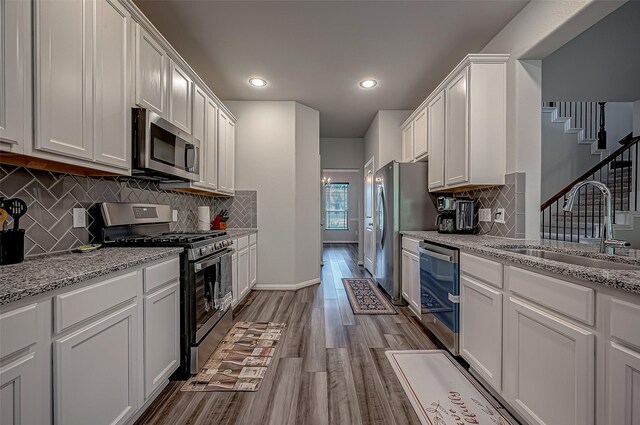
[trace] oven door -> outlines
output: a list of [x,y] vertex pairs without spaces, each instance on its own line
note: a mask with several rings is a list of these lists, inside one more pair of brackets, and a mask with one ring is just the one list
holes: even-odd
[[157,174],[189,180],[200,181],[199,171],[200,142],[175,126],[157,114],[148,110],[136,107],[133,112],[133,140],[134,144],[133,161],[136,170],[145,174]]
[[215,325],[231,306],[232,298],[232,288],[231,255],[234,250],[228,250],[221,254],[215,254],[192,264],[192,269],[194,277],[194,285],[190,300],[193,313],[192,322],[193,326],[190,334],[191,343],[197,345]]
[[422,242],[419,247],[420,265],[420,292],[422,316],[422,321],[446,347],[453,355],[458,355],[459,311],[459,251]]

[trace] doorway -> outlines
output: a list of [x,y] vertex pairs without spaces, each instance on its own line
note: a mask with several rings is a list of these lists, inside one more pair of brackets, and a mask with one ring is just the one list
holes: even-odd
[[322,238],[323,244],[355,244],[359,247],[361,232],[361,210],[362,180],[361,169],[323,169],[322,176],[323,188],[322,195],[322,211],[323,233]]
[[373,218],[374,206],[374,171],[374,156],[365,164],[364,171],[364,257],[364,268],[373,275],[375,275],[375,227]]

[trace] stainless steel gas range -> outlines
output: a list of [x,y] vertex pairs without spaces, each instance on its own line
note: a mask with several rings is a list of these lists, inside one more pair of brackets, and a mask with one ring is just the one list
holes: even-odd
[[100,229],[102,243],[117,246],[149,247],[176,246],[183,247],[184,251],[181,257],[181,365],[175,377],[184,377],[198,372],[232,325],[231,303],[232,299],[232,253],[230,237],[223,231],[185,232],[170,232],[172,212],[168,205],[127,203],[103,203],[98,206],[102,220],[98,225]]

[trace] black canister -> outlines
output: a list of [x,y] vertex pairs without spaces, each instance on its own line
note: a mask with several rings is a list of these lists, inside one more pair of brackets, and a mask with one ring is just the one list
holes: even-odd
[[24,247],[25,229],[9,229],[11,230],[0,231],[0,265],[4,265],[20,263],[24,260]]

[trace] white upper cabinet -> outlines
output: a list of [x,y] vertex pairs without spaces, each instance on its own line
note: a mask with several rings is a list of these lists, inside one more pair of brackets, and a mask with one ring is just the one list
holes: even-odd
[[[506,65],[509,55],[496,55],[474,54],[466,57],[407,120],[403,125],[403,160],[408,160],[404,133],[411,131],[414,150],[413,161],[429,155],[429,189],[433,191],[500,185],[504,184],[504,177],[506,170]],[[427,151],[423,152],[424,140],[423,134],[427,135]],[[426,106],[426,117],[422,117]]]
[[131,52],[131,19],[130,14],[118,0],[106,0],[95,3],[97,8],[95,57],[96,65],[94,74],[95,98],[94,123],[95,161],[126,169],[130,167],[131,145],[131,110],[130,105],[131,95],[131,68],[130,64]]
[[136,46],[135,67],[136,85],[135,83],[136,103],[140,106],[149,109],[164,117],[166,116],[166,102],[167,84],[166,79],[168,58],[165,50],[140,24],[136,24]]
[[232,120],[221,110],[219,110],[218,117],[218,188],[220,192],[233,194],[234,189],[234,174],[235,126]]
[[169,81],[169,121],[179,128],[191,135],[192,117],[192,88],[193,82],[186,72],[182,69],[172,60],[170,60]]
[[93,47],[94,16],[96,3],[83,0],[71,0],[62,2],[42,1],[33,3],[35,10],[35,62],[36,67],[35,84],[36,135],[35,148],[41,150],[88,160],[93,160]]
[[423,158],[427,155],[428,151],[428,109],[425,107],[416,117],[413,122],[414,132],[414,159],[419,160]]
[[435,95],[430,101],[427,106],[427,117],[428,121],[427,130],[427,134],[429,150],[428,185],[429,190],[438,189],[445,186],[444,178],[445,146],[445,102],[444,89]]
[[218,185],[218,170],[217,172],[218,163],[217,159],[218,153],[217,128],[218,122],[218,107],[211,99],[207,99],[205,115],[206,115],[206,136],[205,161],[204,173],[206,186],[211,189],[217,189]]
[[206,110],[208,102],[208,98],[205,92],[201,88],[194,84],[193,107],[193,129],[192,134],[194,138],[200,142],[200,151],[199,162],[200,180],[193,184],[197,186],[206,186],[206,179],[205,175],[206,169],[206,154],[208,142],[206,138],[207,133]]
[[468,94],[467,90],[468,84],[468,69],[465,68],[453,79],[446,89],[446,111],[445,118],[446,124],[445,147],[445,180],[447,185],[468,182],[468,134],[467,130],[468,116]]
[[[131,16],[120,0],[108,0],[97,2],[81,0],[71,0],[63,2],[34,2],[36,22],[35,35],[35,85],[36,135],[33,154],[48,159],[89,167],[97,163],[97,168],[118,173],[128,173],[130,165],[131,135]],[[74,160],[65,161],[63,157],[70,157]]]
[[3,1],[0,10],[0,29],[3,35],[0,41],[0,55],[5,59],[0,61],[0,150],[22,153],[24,149],[24,144],[31,141],[31,103],[30,99],[31,75],[31,29],[30,12],[31,2],[25,1]]
[[414,123],[412,122],[402,129],[402,162],[411,162],[414,158],[413,152],[414,146]]

